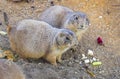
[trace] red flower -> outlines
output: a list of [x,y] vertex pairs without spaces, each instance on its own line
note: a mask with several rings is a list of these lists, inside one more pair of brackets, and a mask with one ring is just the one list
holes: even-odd
[[102,38],[100,37],[97,38],[97,43],[100,45],[104,45],[103,42]]

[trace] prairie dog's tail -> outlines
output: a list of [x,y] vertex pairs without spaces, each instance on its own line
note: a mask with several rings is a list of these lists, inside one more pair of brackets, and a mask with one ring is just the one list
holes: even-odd
[[9,34],[11,29],[11,25],[10,27],[9,23],[8,19],[9,20],[6,12],[3,12],[4,20],[5,24],[7,27],[7,33]]

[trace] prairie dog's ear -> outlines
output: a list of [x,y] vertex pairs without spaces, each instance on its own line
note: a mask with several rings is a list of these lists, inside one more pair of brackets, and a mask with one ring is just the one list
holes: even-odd
[[79,16],[78,17],[75,13],[72,18],[74,19],[72,20],[78,20]]
[[64,33],[61,32],[57,35],[56,40],[57,45],[62,45],[63,43],[63,41]]

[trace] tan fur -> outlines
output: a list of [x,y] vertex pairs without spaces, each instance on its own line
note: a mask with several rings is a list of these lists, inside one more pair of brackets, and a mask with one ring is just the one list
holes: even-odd
[[81,38],[81,36],[83,32],[84,29],[84,33],[85,32],[89,25],[89,21],[87,15],[85,13],[78,11],[80,12],[75,12],[72,10],[66,7],[55,5],[57,6],[52,6],[46,10],[40,15],[39,20],[44,21],[53,26],[53,27],[60,28],[67,28],[71,30],[77,34],[78,31],[80,35],[76,36],[79,38]]
[[8,25],[7,28],[7,32],[9,35],[11,28],[12,27]]
[[14,62],[4,59],[0,59],[0,79],[25,79],[25,76],[22,71],[18,66],[18,64],[17,66]]
[[18,53],[23,57],[28,58],[39,58],[43,57],[44,58],[52,64],[57,65],[56,63],[56,59],[57,59],[59,63],[61,60],[61,56],[65,51],[74,46],[78,44],[78,41],[75,35],[72,31],[65,29],[60,29],[54,28],[50,25],[45,22],[41,21],[31,20],[24,20],[20,22],[19,22],[17,26],[16,27],[12,27],[11,30],[9,34],[10,44],[11,44],[11,48]]

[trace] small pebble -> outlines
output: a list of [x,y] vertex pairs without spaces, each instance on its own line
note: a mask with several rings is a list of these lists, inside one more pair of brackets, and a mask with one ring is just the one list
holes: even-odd
[[85,54],[82,54],[82,57],[85,57]]
[[38,63],[38,65],[41,65],[41,63]]
[[94,56],[92,60],[94,61],[98,61],[97,60]]
[[82,62],[82,61],[80,61],[79,63],[81,66]]
[[72,62],[70,62],[66,65],[71,66],[72,64]]
[[87,59],[83,61],[86,63],[84,64],[87,64],[91,62],[89,61],[91,60]]
[[4,36],[5,35],[7,35],[7,32],[1,31],[0,30],[0,34]]
[[93,51],[89,49],[88,51],[88,55],[91,56],[95,55],[94,54]]
[[58,69],[64,69],[64,67],[63,66],[59,66]]
[[98,17],[101,19],[104,17],[100,16]]
[[94,62],[93,61],[93,59],[90,59],[90,63]]
[[98,72],[100,73],[100,74],[105,72],[106,71],[102,70]]
[[88,58],[84,55],[86,54],[82,54],[82,58],[81,59],[83,60]]
[[90,23],[89,25],[91,26],[93,24]]
[[78,72],[75,72],[76,75]]

